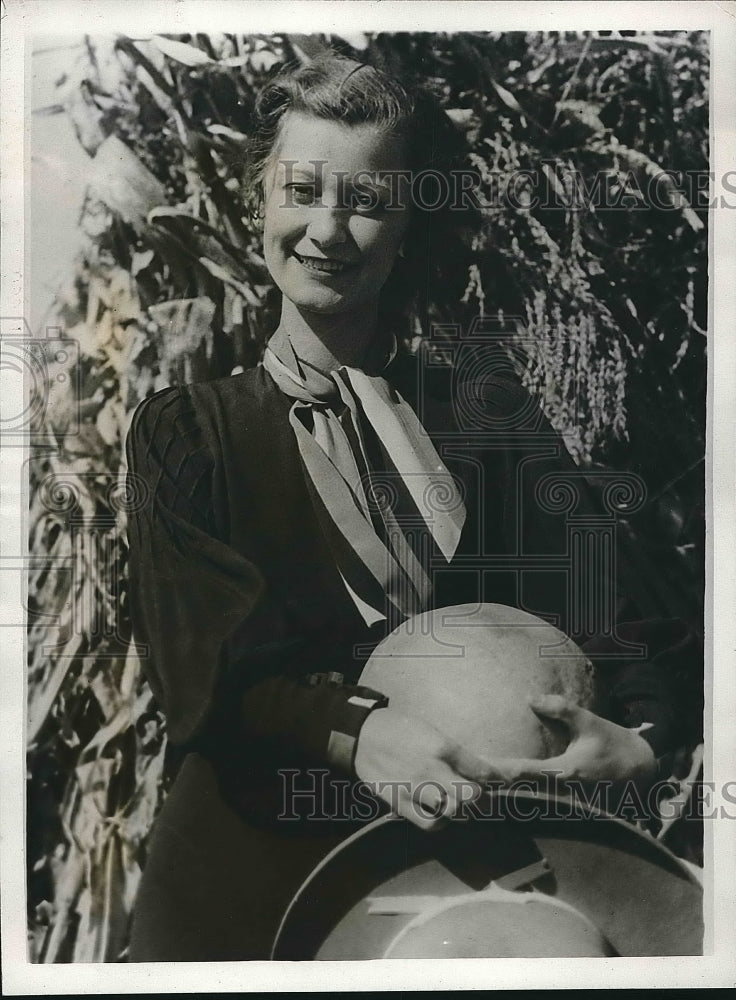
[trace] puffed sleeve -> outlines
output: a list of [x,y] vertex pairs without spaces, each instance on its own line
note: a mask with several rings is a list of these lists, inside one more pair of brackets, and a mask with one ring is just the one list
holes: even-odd
[[149,683],[166,716],[169,738],[175,743],[183,742],[198,730],[210,710],[225,641],[243,619],[253,612],[263,592],[263,579],[255,567],[219,541],[212,532],[214,516],[211,501],[212,460],[198,432],[194,410],[181,390],[171,387],[143,402],[135,412],[127,440],[128,475],[136,479],[130,489],[143,497],[138,509],[130,515],[128,526],[131,617],[135,639],[141,647]]
[[229,726],[228,745],[243,751],[272,740],[335,767],[351,771],[358,730],[371,708],[385,701],[379,693],[345,683],[335,672],[323,675],[305,668],[300,637],[291,633],[282,608],[269,592],[262,571],[228,544],[223,526],[227,515],[226,498],[218,494],[215,461],[200,428],[195,405],[185,387],[170,387],[145,400],[134,414],[126,445],[131,491],[142,498],[128,523],[130,600],[134,637],[142,649],[143,663],[153,692],[166,716],[170,742],[194,747],[204,738],[219,738],[217,727]]

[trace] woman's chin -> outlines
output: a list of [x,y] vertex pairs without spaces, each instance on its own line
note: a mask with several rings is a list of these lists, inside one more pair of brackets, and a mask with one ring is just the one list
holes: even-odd
[[327,289],[322,289],[317,292],[313,291],[293,294],[284,293],[299,310],[319,315],[334,315],[345,312],[352,312],[364,307],[365,303],[361,301],[355,301],[351,298]]

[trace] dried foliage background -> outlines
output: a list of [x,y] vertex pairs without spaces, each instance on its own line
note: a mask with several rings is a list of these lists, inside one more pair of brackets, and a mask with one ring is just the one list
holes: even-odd
[[[352,37],[206,35],[85,40],[57,85],[58,102],[40,113],[68,115],[89,160],[90,185],[80,221],[86,246],[47,323],[60,327],[69,349],[47,346],[31,466],[30,552],[40,558],[29,579],[28,900],[31,956],[37,962],[124,960],[130,914],[151,823],[165,791],[165,725],[142,676],[127,617],[125,513],[144,498],[126,490],[121,475],[122,446],[130,412],[143,397],[171,383],[217,377],[258,361],[265,338],[275,325],[279,303],[261,258],[258,233],[244,215],[243,160],[255,94],[284,63],[304,60],[324,43],[430,85],[467,141],[470,161],[489,187],[531,169],[560,199],[573,196],[572,170],[591,188],[602,177],[619,207],[605,210],[583,195],[576,211],[535,206],[539,186],[517,187],[518,203],[494,206],[438,260],[430,298],[418,298],[395,317],[398,333],[415,344],[434,321],[468,323],[476,316],[521,315],[537,340],[524,374],[580,464],[644,472],[651,489],[645,506],[621,526],[629,539],[642,615],[681,616],[702,632],[703,480],[708,217],[666,171],[708,171],[708,40],[702,33],[402,34]],[[677,777],[697,772],[700,750],[701,667],[694,663],[683,680],[693,693],[693,723],[684,736]],[[655,830],[685,857],[697,860],[698,848],[675,828]],[[659,179],[660,203],[653,205],[646,192]]]

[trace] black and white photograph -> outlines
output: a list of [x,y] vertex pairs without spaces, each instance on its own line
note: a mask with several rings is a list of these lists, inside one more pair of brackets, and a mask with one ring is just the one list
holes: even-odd
[[733,840],[736,800],[733,736],[733,221],[736,169],[717,122],[733,112],[733,27],[717,4],[467,3],[17,3],[5,0],[3,60],[20,38],[22,132],[8,139],[16,111],[3,113],[2,483],[5,496],[2,621],[7,639],[3,795],[12,816],[3,863],[3,946],[14,971],[5,992],[72,992],[114,992],[275,989],[286,969],[290,989],[639,985],[732,985]]

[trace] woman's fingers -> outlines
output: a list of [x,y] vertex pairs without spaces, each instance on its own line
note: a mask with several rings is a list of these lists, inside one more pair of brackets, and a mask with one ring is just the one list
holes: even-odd
[[455,744],[448,748],[445,758],[447,764],[461,777],[476,783],[483,783],[487,780],[488,770],[492,762],[483,758],[471,751],[466,749],[459,744]]
[[446,758],[447,763],[464,778],[480,787],[490,782],[507,784],[524,779],[544,778],[548,773],[559,774],[564,773],[570,763],[567,750],[563,755],[547,759],[525,758],[483,758],[459,745],[451,747]]
[[409,818],[418,825],[425,829],[433,829],[441,826],[455,814],[457,806],[455,796],[446,788],[444,783],[433,780],[419,783],[413,790],[411,796]]
[[480,796],[482,789],[478,783],[470,781],[442,762],[437,760],[433,768],[431,778],[420,779],[400,791],[398,805],[399,813],[423,829],[434,829],[444,825],[446,821],[461,813],[464,805],[474,801]]
[[481,793],[480,785],[472,776],[477,775],[482,779],[485,768],[473,754],[466,755],[467,770],[459,768],[453,758],[454,748],[440,732],[417,719],[404,716],[388,707],[372,712],[363,724],[358,742],[355,764],[357,776],[370,785],[385,786],[379,794],[393,809],[424,828],[431,828],[458,812],[464,803],[474,801]]
[[364,723],[358,743],[355,765],[357,774],[364,781],[386,785],[388,790],[380,793],[393,809],[426,830],[436,827],[477,799],[483,789],[506,788],[523,781],[544,793],[562,787],[569,781],[612,779],[629,776],[646,769],[640,743],[652,757],[652,752],[640,737],[577,706],[559,695],[536,698],[530,705],[540,717],[558,721],[569,730],[570,742],[564,753],[552,758],[541,759],[508,757],[487,759],[447,739],[437,730],[416,719],[406,717],[387,708],[372,713]]
[[508,785],[521,780],[532,780],[547,781],[549,777],[563,777],[568,769],[568,757],[564,754],[557,757],[543,759],[521,758],[495,758],[486,765],[485,783],[500,783],[504,785]]

